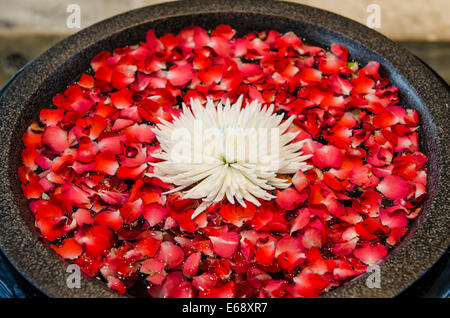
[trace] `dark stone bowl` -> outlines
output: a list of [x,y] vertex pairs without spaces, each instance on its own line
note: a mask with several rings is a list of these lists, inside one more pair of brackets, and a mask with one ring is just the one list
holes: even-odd
[[241,34],[254,31],[273,29],[282,32],[292,31],[311,42],[326,47],[333,43],[341,43],[347,47],[352,58],[363,64],[373,60],[380,62],[382,66],[382,75],[387,77],[400,89],[401,103],[418,111],[421,121],[420,135],[422,151],[428,156],[428,194],[423,204],[423,211],[413,223],[409,232],[401,242],[395,247],[381,266],[381,288],[367,288],[365,274],[332,291],[325,297],[390,297],[398,294],[425,273],[445,251],[450,241],[449,229],[450,209],[449,195],[450,181],[449,169],[450,161],[449,144],[450,92],[434,74],[405,49],[376,32],[348,19],[319,9],[282,2],[247,0],[223,1],[193,1],[177,2],[147,7],[116,16],[92,26],[62,41],[34,60],[11,81],[4,91],[0,101],[1,124],[0,173],[0,246],[17,270],[34,285],[48,295],[56,297],[121,297],[116,293],[110,290],[100,281],[82,277],[81,288],[69,289],[65,283],[68,276],[67,265],[47,246],[39,238],[34,226],[34,221],[21,190],[17,172],[21,160],[20,153],[23,148],[21,137],[30,123],[38,118],[39,110],[51,104],[52,96],[64,90],[66,86],[89,67],[89,60],[99,52],[137,43],[145,38],[146,30],[155,29],[158,36],[168,32],[178,32],[184,27],[194,24],[210,30],[220,24],[229,24]]

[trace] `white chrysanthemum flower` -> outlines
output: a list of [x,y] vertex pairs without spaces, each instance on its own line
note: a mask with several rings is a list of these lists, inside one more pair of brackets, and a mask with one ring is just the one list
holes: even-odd
[[226,198],[232,204],[237,202],[246,208],[245,200],[259,206],[259,199],[270,200],[276,197],[269,192],[276,188],[286,188],[290,186],[288,179],[279,176],[296,173],[299,169],[304,171],[310,168],[304,161],[312,155],[302,155],[301,148],[306,140],[293,142],[298,133],[286,132],[296,116],[291,117],[283,122],[283,115],[274,113],[274,106],[262,106],[258,101],[254,101],[242,108],[242,95],[235,104],[231,105],[229,101],[215,105],[212,100],[208,100],[205,107],[197,100],[191,100],[191,108],[183,104],[180,116],[169,122],[163,120],[153,130],[161,145],[162,153],[152,156],[163,160],[154,164],[154,175],[166,183],[175,184],[175,188],[167,193],[182,191],[183,198],[202,199],[201,203],[192,216],[194,218],[209,206]]

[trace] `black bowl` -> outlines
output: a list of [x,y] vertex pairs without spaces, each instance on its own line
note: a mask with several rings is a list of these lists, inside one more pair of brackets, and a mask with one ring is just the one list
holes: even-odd
[[45,244],[40,240],[34,226],[34,220],[20,187],[17,171],[21,161],[20,153],[23,148],[21,137],[30,123],[36,119],[41,109],[51,104],[52,96],[64,90],[67,85],[88,68],[91,58],[101,51],[135,44],[144,39],[148,29],[155,29],[158,36],[168,32],[175,33],[192,24],[211,29],[220,24],[229,24],[242,35],[249,32],[273,29],[282,32],[292,31],[308,41],[326,47],[333,43],[340,43],[347,47],[352,58],[363,64],[373,60],[380,62],[382,75],[389,78],[400,90],[401,103],[418,111],[421,121],[420,133],[421,149],[428,157],[428,194],[423,203],[423,211],[413,223],[407,235],[391,252],[381,267],[381,288],[367,288],[365,274],[324,295],[328,297],[390,297],[398,294],[425,273],[444,252],[450,242],[449,228],[450,206],[448,191],[450,184],[449,166],[450,162],[449,145],[450,92],[434,74],[411,54],[397,44],[365,26],[329,12],[301,5],[275,1],[237,0],[229,1],[199,1],[195,0],[169,3],[139,9],[122,14],[94,25],[62,41],[35,59],[8,84],[0,100],[1,123],[0,172],[0,246],[17,270],[34,285],[48,295],[58,297],[120,297],[117,293],[110,290],[100,281],[82,277],[81,288],[69,289],[65,283],[68,276],[67,265]]

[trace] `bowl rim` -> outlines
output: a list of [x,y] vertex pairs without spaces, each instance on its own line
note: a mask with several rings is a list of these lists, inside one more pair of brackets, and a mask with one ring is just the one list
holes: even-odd
[[[145,7],[123,13],[90,26],[63,40],[33,60],[5,86],[0,99],[0,115],[4,120],[0,127],[0,160],[5,163],[10,161],[10,151],[16,146],[12,142],[15,126],[24,109],[22,101],[32,98],[32,94],[38,94],[40,85],[65,63],[79,57],[92,45],[125,30],[160,20],[200,14],[244,14],[270,16],[285,18],[311,25],[352,43],[381,57],[384,64],[397,71],[398,81],[408,84],[408,93],[417,103],[425,105],[432,119],[431,128],[438,137],[434,151],[438,156],[438,167],[431,167],[438,170],[437,185],[427,213],[421,213],[421,224],[411,236],[401,242],[403,246],[395,249],[381,266],[382,288],[369,288],[365,285],[364,274],[327,293],[323,297],[388,297],[395,296],[427,271],[445,251],[450,243],[450,204],[447,190],[450,186],[450,147],[449,142],[450,92],[431,71],[404,48],[375,31],[359,23],[327,11],[303,5],[280,1],[242,0],[219,1],[209,0],[191,0],[171,2]],[[5,164],[0,167],[1,190],[0,211],[0,247],[10,262],[29,282],[49,296],[56,297],[124,297],[108,289],[104,283],[81,276],[81,288],[68,289],[66,285],[67,265],[48,247],[44,245],[20,215],[12,190],[10,166]]]

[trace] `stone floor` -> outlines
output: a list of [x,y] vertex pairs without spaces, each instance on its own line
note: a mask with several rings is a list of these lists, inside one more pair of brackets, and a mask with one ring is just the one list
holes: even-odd
[[[57,42],[63,38],[60,34],[31,34],[27,33],[22,35],[12,35],[4,34],[0,35],[0,86],[3,86],[10,77],[29,61],[46,50]],[[405,47],[425,62],[439,74],[450,84],[450,42],[399,42]]]

